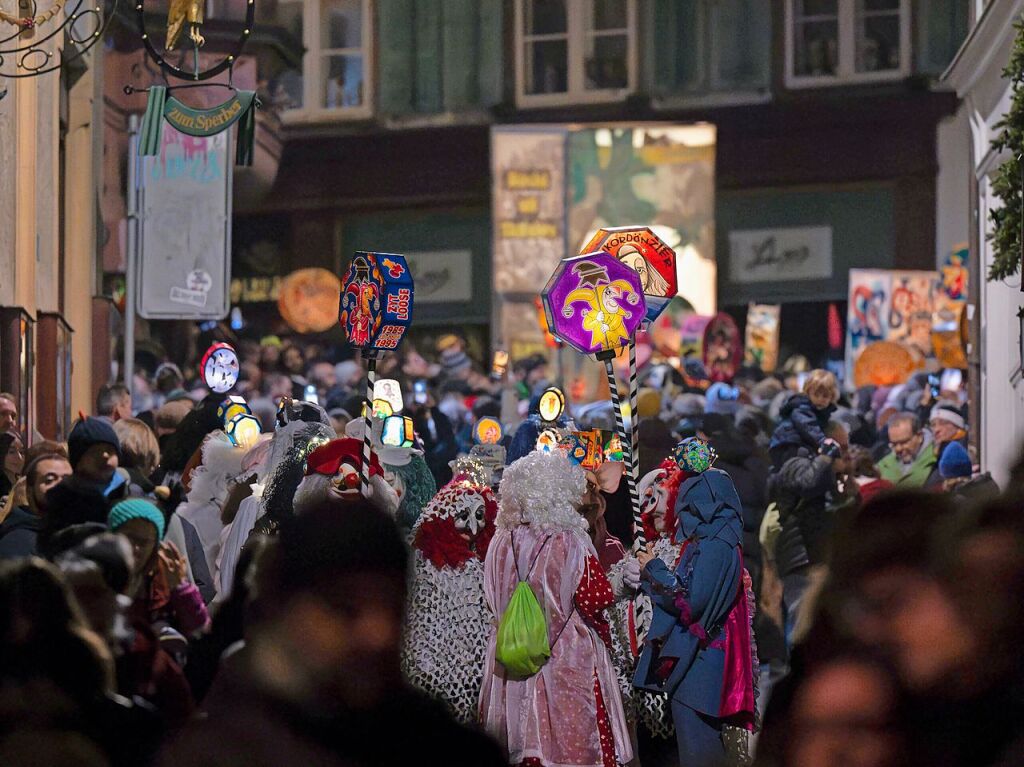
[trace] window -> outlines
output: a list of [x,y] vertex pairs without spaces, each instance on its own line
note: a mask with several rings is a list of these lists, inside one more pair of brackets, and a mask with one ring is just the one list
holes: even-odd
[[516,0],[516,80],[518,105],[525,107],[599,102],[620,100],[636,88],[636,0]]
[[369,75],[372,58],[371,12],[369,0],[278,0],[277,22],[306,48],[301,71],[287,69],[276,77],[273,87],[274,101],[287,111],[287,117],[321,119],[333,119],[351,117],[368,117],[372,112],[372,81]]
[[787,0],[786,39],[786,84],[790,87],[803,87],[897,79],[910,73],[910,15],[909,0]]

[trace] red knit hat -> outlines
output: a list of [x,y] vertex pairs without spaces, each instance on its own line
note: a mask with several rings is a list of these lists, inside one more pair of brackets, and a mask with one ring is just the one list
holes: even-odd
[[[362,464],[362,442],[352,438],[342,438],[333,440],[315,449],[307,458],[306,476],[317,474],[328,476],[335,476],[343,462],[348,462],[360,471]],[[371,452],[370,475],[384,475],[376,454]]]

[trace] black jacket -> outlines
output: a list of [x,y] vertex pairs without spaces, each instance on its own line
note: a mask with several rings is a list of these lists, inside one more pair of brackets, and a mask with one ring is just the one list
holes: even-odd
[[784,576],[807,565],[823,563],[826,559],[829,538],[833,527],[834,515],[829,509],[829,496],[835,486],[835,476],[830,458],[820,455],[812,457],[806,450],[787,461],[777,473],[772,475],[769,486],[769,495],[779,508],[781,530],[776,543],[775,559],[779,575]]
[[817,410],[806,395],[797,394],[792,396],[780,410],[780,423],[772,434],[770,449],[774,468],[779,469],[784,462],[796,454],[794,448],[805,447],[815,452],[824,440],[829,418],[836,408],[833,404],[823,410]]
[[8,559],[34,556],[37,552],[37,537],[41,524],[40,518],[26,507],[14,507],[0,527],[0,559]]

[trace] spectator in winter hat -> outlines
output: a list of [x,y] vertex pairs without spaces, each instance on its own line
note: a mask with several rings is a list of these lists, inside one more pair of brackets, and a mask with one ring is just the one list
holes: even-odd
[[938,486],[942,491],[952,493],[956,498],[975,503],[994,501],[999,497],[999,488],[988,472],[974,476],[974,469],[969,453],[959,442],[951,442],[946,447],[939,462],[937,470],[942,482]]
[[[932,433],[936,459],[940,462],[948,448],[953,444],[958,444],[965,449],[968,444],[968,440],[966,419],[960,410],[949,404],[939,404],[932,408],[929,417],[929,426]],[[931,488],[941,485],[948,477],[942,476],[938,465],[930,476],[925,486]]]
[[739,407],[739,389],[723,382],[719,382],[712,385],[707,391],[705,409],[705,413],[716,413],[724,415],[735,415]]
[[94,485],[108,498],[122,497],[127,487],[127,476],[118,471],[120,447],[120,442],[111,424],[99,418],[86,417],[75,424],[68,438],[68,452],[75,478],[85,483]]

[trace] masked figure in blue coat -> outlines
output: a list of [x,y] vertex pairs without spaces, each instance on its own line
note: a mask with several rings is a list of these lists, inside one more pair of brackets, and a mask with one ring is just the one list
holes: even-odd
[[[642,567],[641,588],[652,600],[654,615],[633,680],[636,687],[669,695],[679,751],[679,763],[688,767],[711,767],[728,763],[722,736],[723,726],[734,725],[750,730],[754,723],[754,702],[751,615],[743,580],[741,503],[728,473],[710,468],[707,454],[704,460],[690,461],[680,457],[680,466],[687,475],[681,484],[675,507],[678,521],[674,539],[683,546],[674,570],[657,557],[641,551],[638,557]],[[689,447],[707,450],[703,442]]]

